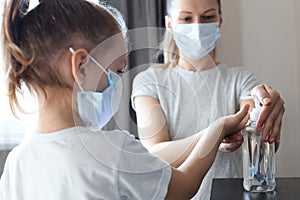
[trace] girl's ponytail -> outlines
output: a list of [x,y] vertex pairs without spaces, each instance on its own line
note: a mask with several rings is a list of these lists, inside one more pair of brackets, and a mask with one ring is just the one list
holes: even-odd
[[28,65],[32,64],[33,57],[27,59],[24,53],[20,48],[20,31],[20,26],[23,18],[26,14],[29,6],[29,0],[11,0],[5,4],[4,16],[2,26],[3,30],[3,41],[4,65],[4,69],[8,79],[7,85],[9,98],[10,106],[15,116],[16,114],[16,107],[20,108],[17,97],[17,92],[21,90],[22,79],[23,77],[23,72],[26,71]]

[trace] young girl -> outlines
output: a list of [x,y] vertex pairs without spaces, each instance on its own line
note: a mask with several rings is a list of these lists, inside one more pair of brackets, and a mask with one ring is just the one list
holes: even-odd
[[219,145],[224,137],[237,132],[244,126],[248,119],[247,114],[249,106],[245,106],[239,113],[218,120],[203,132],[203,137],[198,141],[190,155],[177,169],[172,167],[167,163],[152,155],[132,136],[125,132],[119,131],[90,131],[99,129],[98,124],[108,120],[116,108],[109,108],[113,93],[118,87],[119,74],[126,63],[123,56],[126,52],[124,39],[119,21],[113,15],[116,11],[98,5],[94,5],[84,0],[45,0],[28,12],[28,1],[18,0],[10,0],[6,7],[3,25],[4,33],[4,50],[7,62],[6,69],[8,76],[8,93],[11,107],[15,114],[19,107],[17,93],[22,91],[24,84],[38,97],[39,107],[39,119],[37,129],[8,155],[0,183],[0,199],[12,200],[57,199],[164,199],[186,199],[191,197],[196,193],[205,174],[213,162]]
[[[220,0],[167,0],[167,7],[166,26],[167,30],[164,45],[164,51],[165,65],[151,67],[137,75],[133,83],[132,100],[137,116],[138,131],[141,141],[149,151],[159,156],[174,166],[179,166],[185,161],[200,137],[204,128],[208,127],[210,123],[223,116],[235,113],[239,108],[240,97],[252,94],[259,98],[263,106],[263,110],[258,123],[257,129],[261,128],[263,123],[263,139],[271,143],[275,141],[278,149],[282,117],[284,112],[283,102],[277,91],[266,85],[260,85],[254,76],[245,68],[230,67],[215,60],[214,53],[215,46],[220,34],[219,28],[222,24],[221,5]],[[243,141],[242,134],[236,134],[226,138],[220,146],[220,150],[212,167],[201,185],[200,194],[203,199],[208,199],[210,194],[211,182],[214,177],[241,177],[241,150],[233,151],[240,147]]]

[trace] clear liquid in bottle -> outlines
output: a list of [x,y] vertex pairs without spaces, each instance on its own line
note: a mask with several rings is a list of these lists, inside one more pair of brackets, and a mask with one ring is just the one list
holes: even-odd
[[243,103],[247,103],[251,105],[252,109],[250,113],[250,120],[248,124],[241,132],[244,136],[243,151],[243,178],[244,176],[243,185],[245,190],[252,192],[264,192],[273,191],[276,185],[275,178],[275,150],[274,143],[271,144],[267,142],[262,141],[261,131],[256,131],[256,123],[260,113],[261,109],[258,100],[254,97],[250,96],[242,99]]
[[257,132],[254,127],[247,127],[241,131],[244,136],[243,153],[243,177],[244,175],[243,185],[245,190],[253,192],[264,192],[273,191],[276,185],[275,178],[275,174],[274,143],[270,144],[261,140],[261,132]]

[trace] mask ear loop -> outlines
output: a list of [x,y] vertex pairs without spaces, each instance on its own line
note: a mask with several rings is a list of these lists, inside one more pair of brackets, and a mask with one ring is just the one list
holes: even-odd
[[[76,82],[79,88],[82,92],[85,91],[81,84],[80,83],[76,75],[75,79],[75,83]],[[69,51],[73,54],[71,55],[74,55],[75,51],[72,47],[69,47]]]
[[91,56],[89,54],[90,59],[104,72],[107,76],[109,84],[109,85],[113,85],[113,81],[111,79],[109,74],[105,69],[99,62],[98,64],[98,61]]
[[108,77],[108,73],[100,63],[98,63],[98,61],[90,55],[89,54],[90,59],[102,70],[103,70],[103,71]]
[[41,2],[42,1],[36,0],[29,0],[29,4],[28,11],[29,12],[38,6]]
[[[98,67],[106,74],[109,79],[109,74],[103,66],[93,57],[89,54],[89,57],[97,66]],[[77,78],[75,78],[75,80],[81,90],[84,91],[83,88],[80,84]],[[69,47],[69,51],[74,55],[75,51],[72,47]]]

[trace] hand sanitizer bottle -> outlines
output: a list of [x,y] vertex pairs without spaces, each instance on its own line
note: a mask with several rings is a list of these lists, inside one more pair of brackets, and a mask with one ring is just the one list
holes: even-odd
[[261,111],[261,107],[259,101],[256,97],[248,96],[241,98],[241,104],[250,104],[252,109],[250,112],[250,119],[248,123],[245,128],[240,132],[244,135],[243,152],[243,186],[246,191],[255,192],[263,192],[274,191],[276,183],[275,180],[275,150],[274,143],[271,144],[267,142],[262,141],[261,131],[256,131],[256,123],[258,119],[259,115]]

